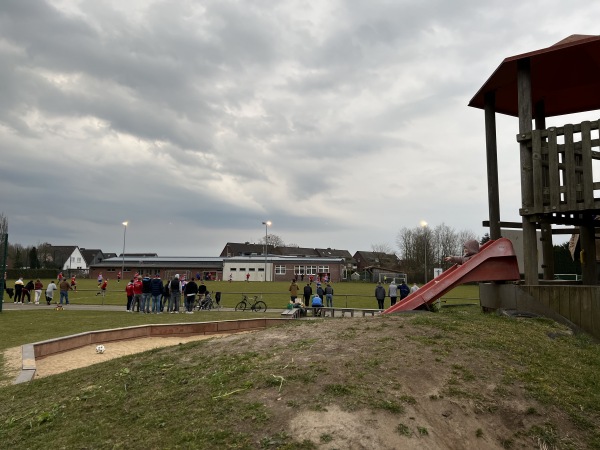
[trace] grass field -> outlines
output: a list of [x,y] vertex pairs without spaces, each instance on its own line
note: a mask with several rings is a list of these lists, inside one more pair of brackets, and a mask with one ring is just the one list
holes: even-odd
[[[417,449],[421,438],[426,448],[460,448],[443,440],[455,432],[472,448],[600,449],[600,377],[600,346],[586,335],[571,335],[565,328],[545,319],[518,320],[481,313],[476,306],[458,306],[431,313],[364,319],[337,319],[298,321],[247,337],[232,336],[221,340],[186,344],[130,356],[38,380],[25,385],[0,387],[0,449],[74,448],[175,448],[298,449],[345,448],[342,433],[334,427],[311,437],[295,436],[286,425],[308,414],[323,414],[340,409],[347,415],[366,411],[378,424],[391,423],[398,440]],[[110,311],[43,310],[5,311],[0,315],[0,349],[83,331],[152,323],[235,319],[253,314],[211,311],[186,315],[147,315]],[[271,309],[265,314],[277,316],[288,301],[287,283],[211,283],[210,290],[223,292],[225,306],[232,307],[243,293],[263,295]],[[352,307],[374,307],[374,284],[335,284],[335,301],[348,301]],[[476,303],[478,287],[465,285],[448,293],[445,305]],[[71,301],[99,304],[94,282],[84,282]],[[450,421],[447,429],[435,418],[455,405],[461,412],[459,421]],[[104,301],[109,304],[124,304],[124,293],[112,287]],[[378,443],[383,431],[369,438]]]
[[[289,300],[289,283],[279,282],[243,282],[211,281],[205,283],[209,291],[222,293],[222,307],[233,307],[240,301],[242,294],[261,295],[269,308],[278,309],[285,308]],[[125,281],[117,282],[110,279],[105,298],[97,294],[99,290],[95,280],[83,279],[78,281],[77,292],[69,292],[70,302],[82,304],[126,305]],[[377,306],[374,294],[376,284],[357,282],[343,282],[333,284],[334,292],[334,306],[365,308],[373,308]],[[465,285],[456,287],[444,298],[451,302],[456,301],[478,303],[479,295],[478,285]],[[7,287],[14,287],[14,280],[7,280]],[[299,283],[301,291],[306,283]],[[45,286],[48,284],[49,280],[42,280]],[[313,282],[313,294],[316,287]],[[9,300],[5,293],[5,302]],[[56,291],[55,300],[59,298]],[[389,307],[389,298],[386,303]]]

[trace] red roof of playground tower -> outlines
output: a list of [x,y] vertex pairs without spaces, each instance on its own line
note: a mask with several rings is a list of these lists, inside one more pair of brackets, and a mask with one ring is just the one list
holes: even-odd
[[517,61],[526,58],[530,58],[531,68],[532,105],[544,99],[546,117],[600,109],[600,36],[580,35],[572,35],[549,47],[506,58],[469,102],[469,106],[483,109],[485,92],[496,91],[496,112],[518,117],[517,88]]

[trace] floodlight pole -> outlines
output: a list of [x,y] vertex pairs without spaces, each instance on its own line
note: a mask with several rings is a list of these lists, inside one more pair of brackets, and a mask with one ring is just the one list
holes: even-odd
[[426,233],[427,225],[428,225],[426,221],[422,220],[420,224],[423,229],[424,250],[424,284],[428,283],[427,282],[427,244]]
[[122,224],[124,227],[123,243],[122,262],[121,278],[124,280],[125,280],[124,271],[124,264],[125,252],[126,232],[128,224],[128,221],[124,221],[126,222],[122,222]]
[[264,280],[267,281],[267,264],[268,244],[268,227],[273,224],[272,223],[271,221],[265,221],[261,223],[266,226],[265,227],[265,255]]

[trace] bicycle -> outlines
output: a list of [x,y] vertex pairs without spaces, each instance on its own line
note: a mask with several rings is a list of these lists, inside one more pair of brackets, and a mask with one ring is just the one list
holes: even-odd
[[268,309],[266,303],[261,300],[259,300],[259,296],[254,296],[250,299],[247,295],[243,294],[242,299],[235,307],[235,311],[244,311],[248,309],[255,312],[264,312]]

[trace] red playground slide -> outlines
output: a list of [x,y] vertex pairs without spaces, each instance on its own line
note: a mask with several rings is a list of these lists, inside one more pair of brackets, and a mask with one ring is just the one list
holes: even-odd
[[387,314],[402,311],[413,310],[423,305],[429,305],[456,286],[464,283],[476,281],[501,281],[520,280],[520,275],[517,260],[511,241],[505,238],[500,238],[496,240],[491,240],[482,245],[479,252],[462,265],[456,264],[398,303],[385,310],[382,314]]

